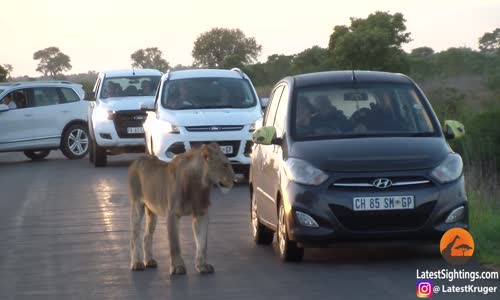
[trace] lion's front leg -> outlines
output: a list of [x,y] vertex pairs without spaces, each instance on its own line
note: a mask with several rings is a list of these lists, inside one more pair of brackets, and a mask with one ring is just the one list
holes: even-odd
[[209,221],[208,212],[203,215],[193,216],[193,232],[195,237],[196,247],[196,256],[195,267],[198,272],[203,274],[210,273],[214,272],[214,267],[207,263],[207,243],[208,225]]
[[175,274],[186,274],[186,269],[185,264],[182,258],[179,237],[179,217],[172,212],[169,212],[167,216],[167,228],[169,244],[170,252],[170,274],[174,275]]

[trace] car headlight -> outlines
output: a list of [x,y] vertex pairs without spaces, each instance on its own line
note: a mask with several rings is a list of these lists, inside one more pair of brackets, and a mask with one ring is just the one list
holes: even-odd
[[96,121],[101,121],[112,120],[112,116],[113,112],[108,110],[108,109],[101,107],[99,107],[95,109],[95,115]]
[[449,155],[444,161],[431,172],[431,176],[437,180],[441,183],[445,183],[453,181],[457,179],[462,175],[463,167],[463,163],[460,155],[454,153]]
[[283,165],[283,169],[288,179],[294,182],[307,185],[314,185],[316,186],[321,184],[328,179],[328,175],[327,175],[322,171],[316,168],[307,162],[299,159],[289,158]]
[[178,134],[180,133],[179,128],[175,125],[171,124],[170,122],[164,121],[160,121],[156,123],[157,125],[158,132],[160,132],[164,134]]
[[257,129],[263,126],[263,119],[261,116],[260,118],[255,121],[255,122],[250,125],[249,132],[253,132]]

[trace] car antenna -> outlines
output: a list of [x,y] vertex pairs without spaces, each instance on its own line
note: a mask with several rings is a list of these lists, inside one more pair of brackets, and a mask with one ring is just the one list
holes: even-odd
[[356,78],[353,65],[351,63],[352,77],[353,83],[356,84],[357,82],[357,78]]

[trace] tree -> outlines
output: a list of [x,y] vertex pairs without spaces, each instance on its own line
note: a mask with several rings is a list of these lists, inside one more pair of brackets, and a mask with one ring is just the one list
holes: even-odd
[[140,49],[131,54],[132,67],[139,68],[147,68],[156,69],[164,72],[169,69],[169,64],[163,57],[163,52],[156,47],[149,47],[151,48]]
[[432,48],[428,47],[419,47],[412,50],[410,55],[414,57],[426,57],[430,56],[434,54],[434,50]]
[[409,65],[407,55],[401,48],[402,45],[411,41],[410,33],[406,32],[405,19],[401,13],[390,14],[387,12],[378,11],[369,15],[366,19],[356,18],[351,18],[351,24],[349,27],[345,26],[336,26],[330,37],[329,46],[329,51],[334,64],[337,68],[344,69],[359,69],[389,71],[407,72]]
[[0,65],[0,82],[3,82],[7,80],[8,75],[8,71],[4,67]]
[[55,78],[63,72],[69,70],[71,70],[72,66],[70,62],[70,57],[62,52],[56,47],[50,47],[40,50],[34,53],[33,58],[35,60],[40,60],[37,67],[36,71],[40,72],[45,76],[50,76]]
[[244,33],[239,29],[214,28],[202,34],[195,40],[192,55],[195,61],[196,66],[215,68],[223,68],[238,67],[255,61],[262,49],[262,45],[258,45],[254,37],[246,37]]
[[479,40],[479,47],[481,51],[486,53],[493,54],[495,53],[500,54],[500,28],[496,28],[493,32],[488,32],[483,35]]
[[9,78],[11,73],[12,73],[13,69],[12,65],[10,64],[4,64],[2,67],[6,70],[7,74],[7,78]]
[[318,46],[312,46],[314,47],[305,50],[295,55],[293,59],[292,68],[292,73],[295,74],[315,72],[322,71],[329,69],[328,60],[328,49],[322,48]]

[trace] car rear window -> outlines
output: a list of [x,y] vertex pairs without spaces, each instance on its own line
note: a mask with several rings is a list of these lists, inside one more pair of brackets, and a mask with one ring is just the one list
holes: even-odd
[[188,79],[182,79],[169,81],[164,85],[161,100],[164,107],[170,109],[188,109],[233,108],[248,108],[253,107],[257,104],[257,100],[255,96],[248,80],[233,78],[192,78]]
[[299,89],[294,98],[294,109],[292,124],[293,135],[298,139],[317,138],[334,138],[382,136],[431,136],[437,134],[432,119],[432,112],[413,85],[405,84],[382,84],[354,84],[342,86],[318,86]]

